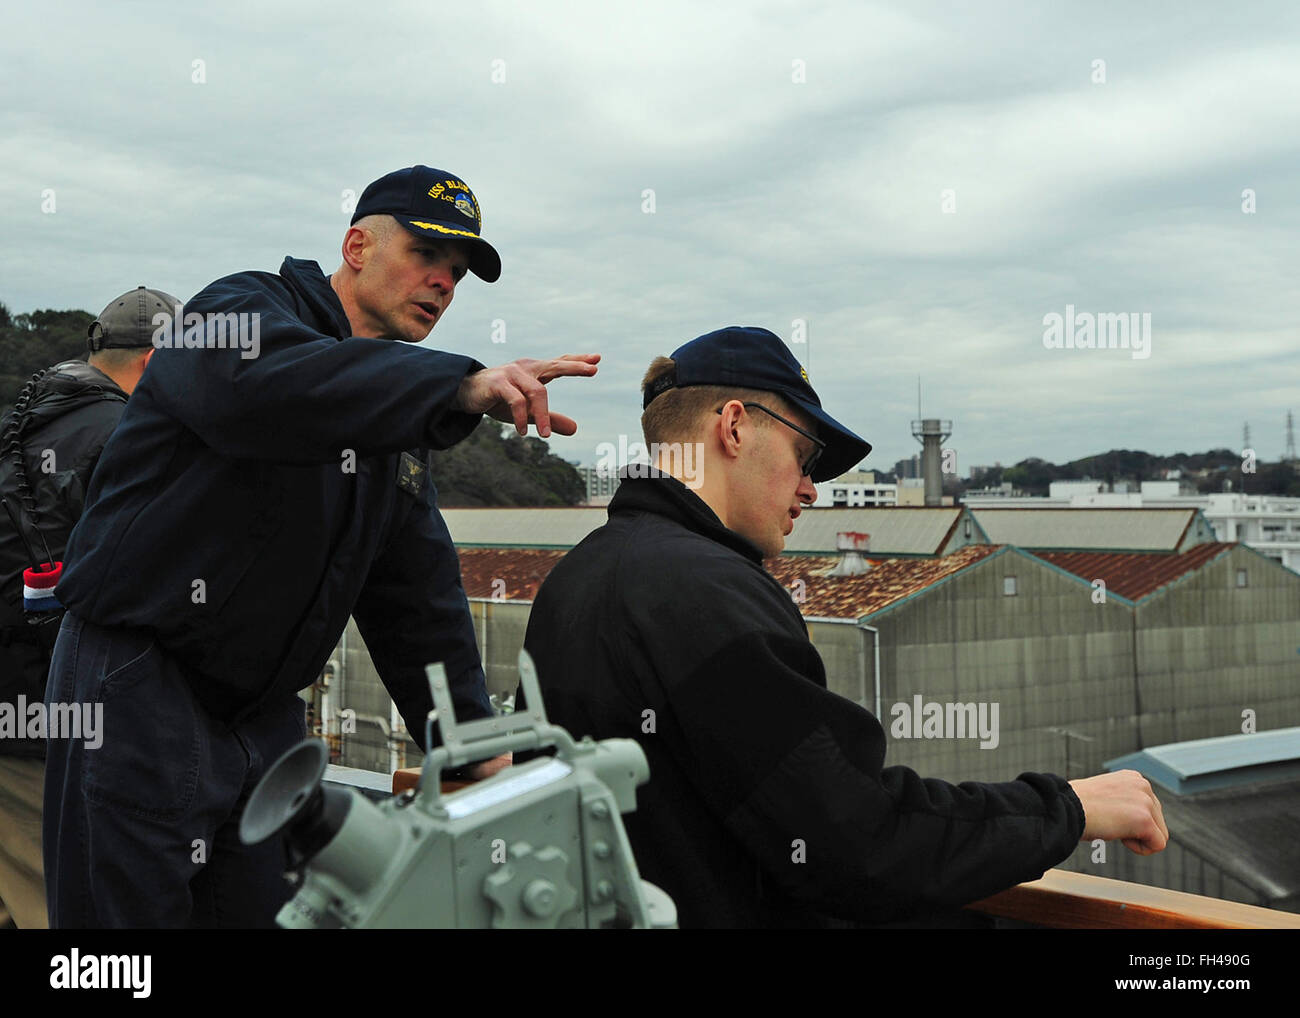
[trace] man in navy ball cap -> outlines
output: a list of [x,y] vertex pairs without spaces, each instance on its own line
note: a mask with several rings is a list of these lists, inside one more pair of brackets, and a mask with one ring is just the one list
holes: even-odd
[[1070,855],[1082,837],[1128,838],[1135,851],[1158,851],[1168,837],[1149,783],[1132,771],[1069,782],[1054,775],[1027,773],[1004,783],[954,785],[922,777],[905,767],[884,767],[885,732],[871,712],[827,690],[825,670],[791,594],[765,568],[763,559],[779,555],[803,508],[817,498],[812,482],[833,477],[859,463],[870,445],[826,412],[805,371],[778,337],[763,328],[731,327],[706,334],[653,361],[642,383],[642,426],[655,470],[628,469],[609,507],[609,521],[569,552],[544,581],[531,611],[524,644],[535,660],[549,718],[576,736],[635,739],[646,752],[651,777],[624,820],[641,876],[670,894],[682,928],[823,926],[893,922],[955,924],[951,909],[1041,874]]
[[[778,336],[762,328],[733,326],[703,335],[652,363],[643,385],[643,429],[650,448],[669,452],[695,450],[696,475],[688,484],[725,525],[765,556],[779,555],[800,511],[818,497],[813,483],[835,477],[857,464],[872,450],[870,444],[827,414],[804,369]],[[677,463],[663,464],[671,474]]]
[[[317,262],[286,257],[278,273],[244,271],[214,281],[177,311],[178,328],[158,335],[152,360],[93,476],[85,512],[69,544],[57,595],[67,609],[49,672],[48,702],[103,705],[104,744],[92,750],[77,739],[50,740],[43,847],[52,927],[269,927],[289,894],[279,839],[243,846],[236,834],[247,795],[269,766],[304,735],[304,704],[297,694],[318,679],[350,617],[356,620],[376,669],[421,749],[432,702],[424,667],[444,663],[457,715],[468,720],[493,713],[455,550],[438,508],[428,457],[470,436],[485,414],[546,436],[574,434],[576,423],[548,406],[546,383],[558,377],[595,375],[598,354],[575,355],[486,367],[472,357],[419,345],[442,319],[467,271],[490,283],[502,273],[499,255],[482,237],[478,197],[457,174],[419,165],[388,173],[365,189],[341,243],[342,264],[327,276]],[[475,763],[470,776],[486,776],[509,762],[504,757]]]
[[643,410],[665,391],[700,386],[743,388],[778,394],[823,435],[816,443],[816,458],[806,473],[816,482],[833,478],[854,466],[870,452],[872,446],[826,413],[803,368],[781,339],[766,329],[734,326],[702,336],[678,348],[671,356],[673,366],[656,372],[643,393]]
[[417,165],[387,174],[366,187],[355,209],[351,224],[373,215],[388,215],[414,236],[425,240],[434,239],[459,241],[469,253],[469,269],[486,282],[495,282],[501,274],[501,260],[495,249],[481,237],[482,217],[478,202],[470,188],[457,177],[445,171]]

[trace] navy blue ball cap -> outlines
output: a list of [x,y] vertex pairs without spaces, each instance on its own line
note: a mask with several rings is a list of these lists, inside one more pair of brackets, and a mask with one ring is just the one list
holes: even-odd
[[872,446],[826,413],[804,370],[786,344],[775,334],[763,328],[733,326],[703,335],[685,344],[671,354],[676,370],[646,391],[644,408],[667,389],[703,385],[744,388],[777,393],[806,412],[816,422],[818,435],[826,447],[811,476],[815,482],[832,479],[855,466],[871,451]]
[[351,220],[352,224],[368,215],[391,215],[410,233],[419,237],[463,241],[470,245],[469,269],[486,282],[495,282],[501,274],[501,260],[495,249],[481,237],[482,218],[478,202],[468,185],[451,173],[421,165],[417,165],[390,173],[371,183],[363,192]]

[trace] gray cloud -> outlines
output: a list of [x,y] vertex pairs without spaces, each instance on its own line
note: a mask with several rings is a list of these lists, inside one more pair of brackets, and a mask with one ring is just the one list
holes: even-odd
[[[759,323],[789,338],[794,320],[806,321],[810,344],[795,347],[829,409],[876,444],[870,465],[884,468],[919,448],[909,434],[921,374],[925,413],[953,419],[960,467],[1038,455],[1058,461],[1119,446],[1167,453],[1237,445],[1247,418],[1263,458],[1280,455],[1285,412],[1297,407],[1294,169],[1300,130],[1300,36],[1291,4],[1262,4],[1226,13],[1217,5],[840,4],[480,5],[461,11],[412,3],[361,9],[292,3],[197,12],[160,4],[69,4],[14,14],[0,53],[6,102],[0,116],[0,208],[9,238],[0,261],[0,298],[12,308],[98,306],[140,281],[187,296],[226,272],[275,267],[287,252],[337,266],[344,193],[395,167],[421,161],[460,173],[475,189],[506,270],[498,285],[465,284],[429,343],[492,361],[595,349],[606,357],[596,382],[555,382],[553,403],[580,420],[581,436],[552,443],[563,456],[593,462],[596,445],[638,430],[637,382],[650,358],[716,326]],[[1043,316],[1070,305],[1084,312],[1151,312],[1153,355],[1043,349]],[[507,344],[490,343],[492,320],[507,322]],[[58,212],[42,214],[41,192],[54,188]],[[1255,189],[1257,213],[1240,211],[1245,188]],[[1106,83],[1093,84],[1094,60],[1105,60]],[[194,60],[204,60],[205,84],[192,83]],[[642,191],[650,188],[657,211],[642,213]],[[945,189],[954,192],[956,213],[941,211]]]

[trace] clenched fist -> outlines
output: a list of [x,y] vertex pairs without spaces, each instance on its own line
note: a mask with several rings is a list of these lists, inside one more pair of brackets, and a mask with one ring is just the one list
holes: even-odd
[[1165,849],[1169,836],[1160,803],[1146,778],[1136,771],[1124,770],[1069,782],[1085,810],[1085,829],[1082,840],[1119,840],[1133,852],[1145,856]]

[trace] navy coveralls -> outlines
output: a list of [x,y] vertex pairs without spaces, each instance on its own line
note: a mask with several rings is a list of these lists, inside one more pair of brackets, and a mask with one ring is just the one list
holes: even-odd
[[217,280],[185,305],[185,337],[165,333],[94,473],[84,516],[71,536],[58,596],[69,610],[56,644],[46,702],[103,704],[102,740],[50,739],[46,788],[44,842],[51,926],[269,925],[287,895],[279,843],[244,850],[235,834],[245,799],[264,770],[303,735],[302,701],[294,694],[316,680],[351,614],[408,728],[424,749],[424,718],[432,706],[423,667],[444,661],[460,719],[491,715],[458,561],[428,477],[426,450],[447,448],[469,435],[481,418],[451,409],[462,378],[484,366],[467,357],[388,340],[353,337],[343,307],[316,263],[286,257],[279,274],[247,272]]

